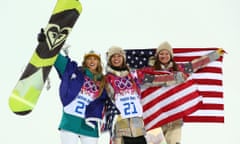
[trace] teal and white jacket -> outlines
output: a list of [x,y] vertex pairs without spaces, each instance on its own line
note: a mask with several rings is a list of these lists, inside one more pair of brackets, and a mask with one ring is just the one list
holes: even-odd
[[[59,90],[61,101],[63,105],[63,112],[62,117],[59,128],[60,129],[72,132],[80,135],[84,135],[94,137],[99,137],[100,124],[102,121],[102,113],[106,99],[108,98],[105,88],[100,95],[99,87],[100,81],[93,81],[94,76],[89,70],[78,66],[76,62],[71,60],[68,56],[63,56],[59,54],[55,63],[55,67],[59,75],[61,82]],[[99,79],[105,78],[102,75]]]

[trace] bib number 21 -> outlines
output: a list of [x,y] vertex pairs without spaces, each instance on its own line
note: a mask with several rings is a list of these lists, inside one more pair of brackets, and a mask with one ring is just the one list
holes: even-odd
[[134,102],[129,102],[131,103],[125,103],[123,104],[124,110],[124,114],[127,116],[132,114],[134,114],[132,115],[137,114],[137,110],[135,105]]
[[119,110],[120,110],[121,114],[121,115],[123,118],[127,118],[139,116],[142,116],[142,108],[139,98],[138,99],[137,95],[130,95],[125,96],[119,96],[116,100],[116,105]]

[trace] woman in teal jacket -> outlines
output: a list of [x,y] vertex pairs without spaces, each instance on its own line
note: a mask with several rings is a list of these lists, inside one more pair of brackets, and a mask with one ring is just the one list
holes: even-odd
[[[54,65],[58,73],[61,80],[59,91],[60,96],[63,107],[63,111],[61,121],[59,127],[61,138],[61,144],[77,144],[79,137],[82,144],[97,144],[101,125],[103,117],[103,110],[105,103],[108,98],[107,94],[105,90],[105,79],[103,74],[103,70],[100,55],[95,53],[94,51],[90,51],[89,53],[84,55],[84,57],[81,68],[78,66],[77,62],[71,60],[68,56],[64,56],[59,54]],[[38,39],[39,43],[40,43],[46,40],[45,35],[43,30],[38,35]]]
[[107,98],[106,92],[104,88],[104,77],[102,71],[101,61],[100,56],[92,51],[85,55],[82,63],[82,67],[78,67],[76,62],[71,60],[68,56],[64,56],[59,54],[55,63],[55,67],[59,75],[61,82],[59,90],[61,101],[63,105],[63,112],[62,117],[59,128],[60,129],[61,137],[62,144],[78,144],[78,140],[79,136],[82,144],[97,144],[98,139],[99,135],[99,131],[100,125],[102,121],[102,112],[105,102]]

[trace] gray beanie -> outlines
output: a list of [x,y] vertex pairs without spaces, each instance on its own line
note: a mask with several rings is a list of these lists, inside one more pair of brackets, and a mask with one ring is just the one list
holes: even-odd
[[121,54],[119,55],[123,56],[125,62],[126,60],[126,56],[125,52],[121,47],[117,46],[114,46],[110,47],[107,53],[107,59],[109,63],[111,57],[115,54]]
[[164,50],[168,50],[172,58],[173,56],[173,50],[171,46],[168,42],[163,42],[163,43],[159,45],[156,51],[155,57],[156,56],[158,55],[160,51]]

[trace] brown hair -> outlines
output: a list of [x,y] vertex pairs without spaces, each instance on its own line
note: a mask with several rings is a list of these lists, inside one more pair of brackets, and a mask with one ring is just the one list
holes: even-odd
[[[160,60],[156,58],[155,62],[153,66],[155,70],[163,70],[161,66],[159,65],[164,65],[159,61]],[[171,62],[172,62],[173,66],[172,67],[172,71],[179,71],[178,67],[176,63],[173,59],[172,56],[168,64]]]

